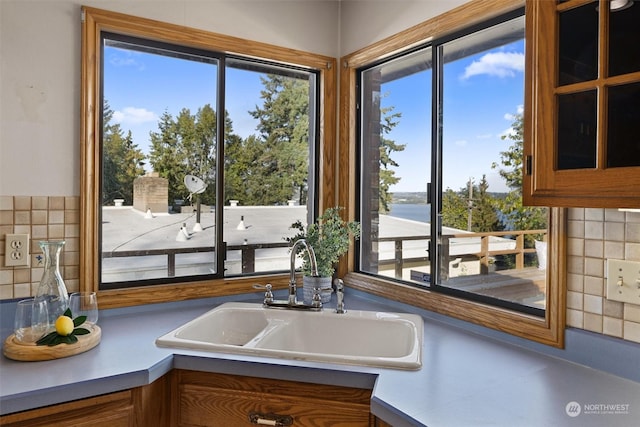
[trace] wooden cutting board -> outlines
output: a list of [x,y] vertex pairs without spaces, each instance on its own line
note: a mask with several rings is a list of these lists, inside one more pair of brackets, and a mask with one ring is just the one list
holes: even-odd
[[82,353],[87,351],[99,344],[101,337],[101,330],[99,326],[95,325],[90,328],[91,334],[77,336],[79,342],[72,344],[59,344],[55,346],[39,346],[34,343],[21,343],[15,339],[15,334],[11,334],[5,341],[3,348],[3,352],[6,357],[13,360],[24,361],[39,361],[50,360],[67,357]]

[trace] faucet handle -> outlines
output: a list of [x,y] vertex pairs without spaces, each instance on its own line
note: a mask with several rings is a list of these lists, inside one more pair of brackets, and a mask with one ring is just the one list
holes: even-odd
[[336,292],[337,300],[336,309],[336,313],[341,314],[347,313],[346,312],[346,311],[344,303],[344,284],[342,280],[343,279],[338,279],[334,282],[336,286]]
[[272,285],[270,284],[262,285],[258,284],[254,284],[253,287],[255,289],[260,289],[264,288],[265,290],[264,299],[263,304],[266,304],[273,303],[274,297],[272,290]]
[[274,298],[272,291],[272,285],[270,284],[266,284],[265,287],[266,290],[265,293],[264,303],[272,303]]
[[312,306],[315,308],[321,308],[322,304],[321,291],[319,287],[314,287],[313,290],[312,302]]

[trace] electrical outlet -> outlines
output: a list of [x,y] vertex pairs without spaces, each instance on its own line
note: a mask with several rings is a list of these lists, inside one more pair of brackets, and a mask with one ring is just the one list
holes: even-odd
[[29,234],[6,234],[5,249],[5,266],[29,266]]

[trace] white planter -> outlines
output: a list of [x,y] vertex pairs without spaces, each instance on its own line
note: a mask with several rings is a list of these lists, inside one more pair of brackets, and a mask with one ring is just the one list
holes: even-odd
[[331,300],[332,289],[331,285],[332,281],[332,277],[319,277],[303,276],[303,299],[304,303],[309,304],[312,302],[314,288],[320,288],[320,292],[321,298],[322,303],[327,303]]

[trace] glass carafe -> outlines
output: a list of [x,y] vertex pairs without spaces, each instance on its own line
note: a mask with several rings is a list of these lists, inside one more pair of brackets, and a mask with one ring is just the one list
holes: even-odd
[[47,301],[49,320],[50,325],[54,325],[57,318],[61,315],[63,315],[69,304],[69,298],[67,290],[59,269],[59,264],[60,254],[65,243],[65,240],[41,241],[38,243],[43,252],[44,262],[44,271],[37,290],[36,299]]

